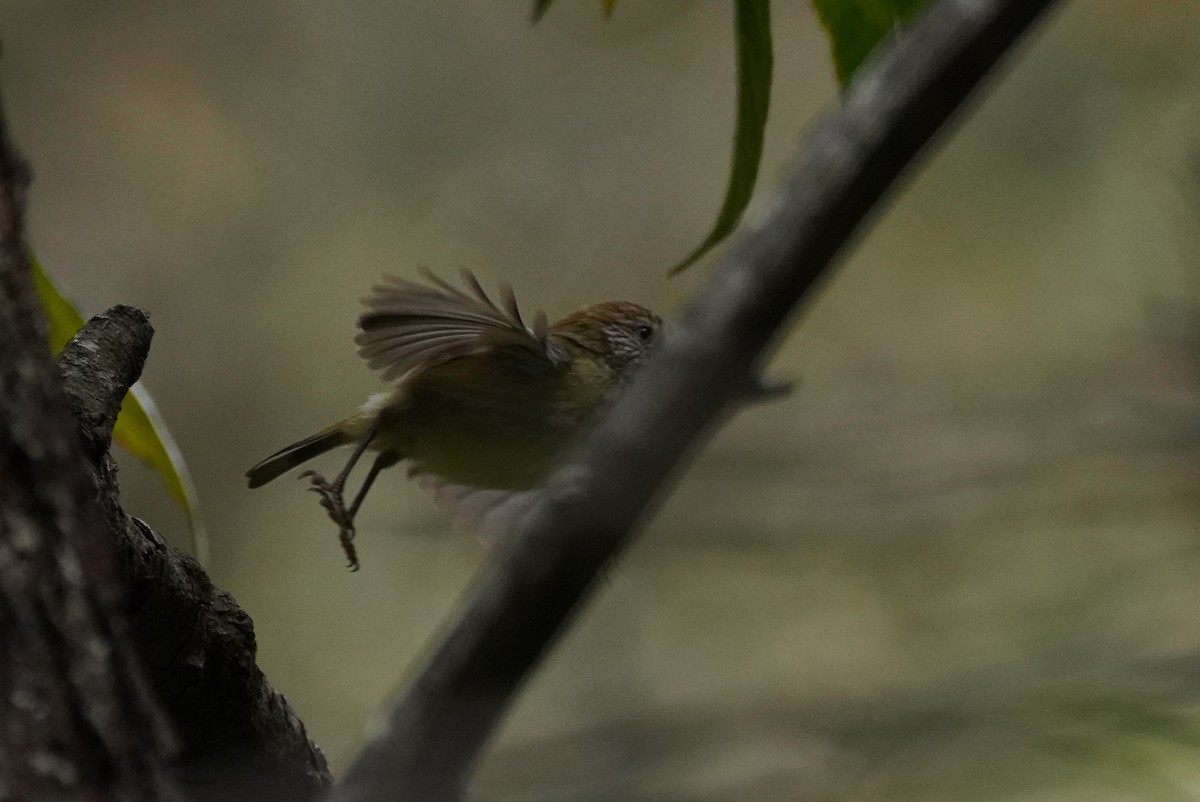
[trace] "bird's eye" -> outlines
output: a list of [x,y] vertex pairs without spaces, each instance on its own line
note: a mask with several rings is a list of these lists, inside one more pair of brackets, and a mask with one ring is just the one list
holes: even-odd
[[637,333],[640,339],[644,342],[648,342],[654,337],[654,328],[649,325],[642,325],[637,328]]

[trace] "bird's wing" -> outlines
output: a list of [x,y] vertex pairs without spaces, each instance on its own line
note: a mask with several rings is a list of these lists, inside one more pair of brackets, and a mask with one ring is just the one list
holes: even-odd
[[356,338],[360,354],[371,368],[381,370],[385,380],[399,379],[413,370],[459,357],[505,348],[525,349],[551,366],[561,365],[567,357],[549,338],[546,317],[539,311],[530,327],[524,323],[510,287],[502,284],[499,307],[490,299],[473,274],[463,270],[462,279],[468,293],[422,269],[421,273],[432,286],[386,275],[363,301],[368,310],[359,319],[359,332]]
[[452,483],[434,474],[427,473],[418,466],[411,466],[408,474],[424,489],[430,492],[437,507],[447,514],[456,528],[471,532],[490,545],[514,531],[539,501],[545,490],[540,486],[526,490],[511,490],[483,488]]

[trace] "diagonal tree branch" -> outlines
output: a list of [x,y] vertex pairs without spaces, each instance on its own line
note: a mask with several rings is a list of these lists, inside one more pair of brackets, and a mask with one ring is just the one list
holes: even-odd
[[337,802],[369,802],[396,799],[446,800],[460,798],[469,769],[513,697],[607,565],[616,557],[678,464],[747,385],[766,346],[907,167],[1053,0],[940,0],[850,86],[843,108],[826,119],[805,145],[800,160],[765,215],[750,225],[684,318],[682,326],[576,457],[551,477],[544,500],[522,524],[519,534],[501,544],[470,590],[462,614],[332,795]]

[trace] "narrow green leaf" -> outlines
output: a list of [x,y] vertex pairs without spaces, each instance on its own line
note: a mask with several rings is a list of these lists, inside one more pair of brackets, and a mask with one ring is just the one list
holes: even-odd
[[709,234],[695,250],[671,269],[671,275],[680,272],[696,262],[734,230],[750,200],[756,181],[761,159],[770,98],[773,62],[769,9],[769,0],[737,0],[735,10],[738,86],[737,123],[730,172],[723,204],[716,221]]
[[[534,7],[531,20],[535,23],[539,21],[544,15],[553,1],[554,0],[534,0]],[[601,0],[603,13],[606,19],[611,17],[615,9],[616,4],[616,0]]]
[[812,0],[815,9],[830,38],[836,73],[840,85],[844,87],[878,44],[908,22],[927,4],[928,0]]
[[[197,494],[180,451],[158,413],[152,398],[139,380],[124,398],[113,432],[113,438],[129,452],[152,468],[160,476],[170,493],[187,513],[192,536],[192,551],[201,562],[206,562],[206,543]],[[33,273],[34,284],[49,324],[49,341],[53,353],[58,353],[83,325],[83,318],[73,304],[57,289],[31,251],[26,251]]]
[[534,6],[532,16],[532,21],[535,23],[541,19],[549,8],[553,0],[534,0]]
[[27,258],[31,267],[35,288],[43,307],[49,326],[49,342],[52,353],[57,354],[83,325],[82,317],[73,304],[64,297],[52,283],[39,262],[32,252],[27,250]]
[[139,379],[132,387],[122,402],[120,413],[114,427],[113,436],[122,447],[158,473],[168,490],[187,514],[192,537],[192,554],[203,564],[207,564],[207,541],[198,501],[198,495],[180,449],[174,440],[151,395]]

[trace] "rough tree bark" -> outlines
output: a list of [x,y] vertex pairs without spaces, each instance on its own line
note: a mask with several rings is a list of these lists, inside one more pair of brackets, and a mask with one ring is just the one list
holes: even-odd
[[15,153],[0,115],[0,406],[0,800],[162,800],[176,797],[170,771],[194,800],[295,800],[313,797],[331,781],[326,762],[285,700],[270,686],[256,665],[252,622],[229,595],[214,587],[198,564],[120,507],[115,463],[109,453],[112,428],[123,396],[141,372],[153,332],[143,312],[120,306],[92,319],[63,350],[57,368],[48,350],[43,316],[33,288],[21,230],[28,171]]
[[91,319],[59,355],[63,387],[79,426],[89,459],[86,468],[96,483],[105,532],[116,554],[131,634],[151,683],[182,742],[176,771],[193,799],[297,800],[312,796],[331,781],[322,753],[308,739],[301,721],[255,665],[256,647],[252,621],[229,595],[213,585],[199,564],[186,553],[169,545],[144,522],[127,514],[120,505],[115,463],[109,452],[112,427],[125,392],[141,371],[153,332],[144,312],[121,305]]
[[0,798],[19,800],[156,800],[174,798],[166,767],[172,742],[140,667],[119,608],[119,582],[109,541],[102,537],[103,516],[96,499],[97,487],[84,468],[89,459],[62,392],[24,253],[22,226],[28,169],[14,152],[0,116],[0,554]]

